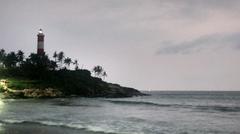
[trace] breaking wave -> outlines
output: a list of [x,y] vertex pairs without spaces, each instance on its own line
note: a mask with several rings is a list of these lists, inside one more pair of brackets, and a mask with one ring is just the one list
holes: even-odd
[[83,125],[75,123],[65,123],[61,122],[45,121],[33,121],[17,120],[10,120],[6,119],[8,120],[0,120],[0,124],[27,124],[25,125],[30,124],[34,124],[48,126],[64,127],[68,128],[77,129],[89,132],[91,132],[99,134],[120,134],[113,131],[109,130],[105,130],[105,129],[100,127],[87,125]]
[[190,105],[174,104],[160,104],[151,102],[135,101],[128,101],[112,100],[107,100],[110,102],[115,104],[128,105],[141,105],[150,106],[161,107],[165,107],[182,108],[188,108],[198,110],[207,111],[211,111],[228,112],[240,112],[240,107],[238,106],[228,106],[212,105]]

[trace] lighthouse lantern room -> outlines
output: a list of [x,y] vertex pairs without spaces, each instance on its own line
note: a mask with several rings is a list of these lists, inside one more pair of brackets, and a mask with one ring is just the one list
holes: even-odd
[[37,37],[38,37],[37,44],[37,54],[42,55],[44,54],[44,35],[42,29],[39,29]]

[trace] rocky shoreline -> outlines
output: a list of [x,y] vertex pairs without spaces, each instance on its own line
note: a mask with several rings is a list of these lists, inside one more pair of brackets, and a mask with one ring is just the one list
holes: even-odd
[[53,98],[64,97],[64,96],[62,92],[56,89],[50,88],[46,88],[48,89],[30,89],[18,90],[14,90],[14,92],[6,91],[3,93],[3,97],[6,98]]
[[[60,90],[58,89],[51,88],[41,89],[34,88],[28,89],[19,90],[15,90],[8,88],[7,83],[9,82],[5,81],[1,81],[1,85],[4,89],[3,93],[2,98],[55,98],[64,97],[75,96],[79,96],[81,95],[70,94],[66,94]],[[87,96],[81,96],[84,97],[98,97],[115,98],[130,97],[137,96],[141,96],[146,95],[135,89],[131,88],[123,87],[117,84],[108,83],[109,85],[109,89],[107,90],[103,90],[100,92],[90,94]]]

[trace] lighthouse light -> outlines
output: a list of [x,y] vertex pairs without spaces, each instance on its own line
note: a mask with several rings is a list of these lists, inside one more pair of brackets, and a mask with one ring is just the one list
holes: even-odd
[[39,33],[43,33],[41,28],[39,31]]

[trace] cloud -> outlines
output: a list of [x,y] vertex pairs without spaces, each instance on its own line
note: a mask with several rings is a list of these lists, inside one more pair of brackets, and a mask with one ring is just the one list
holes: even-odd
[[[199,77],[206,82],[208,88],[222,85],[222,87],[232,87],[239,88],[240,65],[238,61],[240,54],[235,50],[240,50],[240,0],[120,0],[116,1],[110,0],[50,0],[0,0],[0,14],[1,18],[0,25],[0,47],[10,51],[20,49],[26,52],[34,52],[36,48],[36,33],[39,28],[43,28],[46,35],[46,51],[50,54],[54,52],[63,50],[69,56],[78,58],[88,69],[97,64],[103,65],[111,75],[108,79],[112,82],[118,82],[125,85],[143,88],[158,89],[165,87],[168,88],[189,88],[192,83],[183,78],[191,78]],[[227,52],[216,57],[208,51]],[[195,84],[191,87],[198,87],[203,84],[200,82]],[[152,53],[155,52],[159,55],[164,53],[164,56],[156,56]],[[198,65],[199,60],[204,66]],[[178,56],[178,54],[187,54],[184,56]],[[216,78],[220,81],[216,84]],[[232,76],[232,80],[231,78],[225,76]],[[217,73],[213,73],[216,69]],[[140,73],[143,77],[139,77]],[[149,78],[147,81],[146,76]]]
[[168,43],[164,44],[165,46],[161,48],[157,51],[157,54],[186,54],[199,52],[204,51],[215,51],[222,48],[229,48],[233,49],[240,50],[240,33],[235,33],[231,34],[226,34],[228,35],[222,34],[215,34],[203,36],[196,39],[191,40],[178,43],[172,43],[168,41]]

